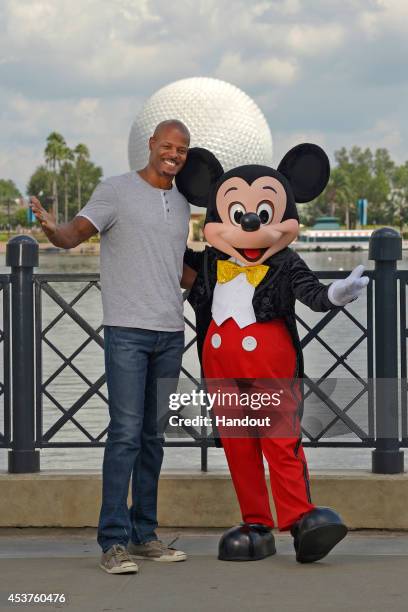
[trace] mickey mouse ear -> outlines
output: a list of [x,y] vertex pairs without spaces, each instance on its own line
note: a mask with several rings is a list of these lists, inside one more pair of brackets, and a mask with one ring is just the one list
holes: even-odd
[[195,147],[189,150],[186,162],[183,168],[176,176],[176,184],[178,189],[185,197],[192,204],[203,207],[207,207],[210,193],[212,187],[224,172],[220,163],[214,155],[207,149]]
[[278,171],[282,174],[289,180],[296,202],[300,203],[309,202],[319,195],[324,189],[328,182],[330,174],[330,164],[327,156],[323,149],[314,144],[304,143],[293,147],[284,157],[278,167]]

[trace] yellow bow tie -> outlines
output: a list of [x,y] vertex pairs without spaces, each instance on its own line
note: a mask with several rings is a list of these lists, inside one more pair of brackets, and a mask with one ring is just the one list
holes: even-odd
[[241,266],[227,260],[217,260],[217,281],[220,283],[226,283],[233,279],[241,273],[245,274],[249,283],[256,287],[258,286],[265,276],[269,268],[268,266],[262,264],[254,266]]

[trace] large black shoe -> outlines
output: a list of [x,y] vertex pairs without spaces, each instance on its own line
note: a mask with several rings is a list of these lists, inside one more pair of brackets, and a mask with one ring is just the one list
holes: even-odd
[[326,556],[332,549],[337,544],[346,536],[348,530],[337,513],[329,508],[319,507],[302,516],[300,520],[292,526],[291,533],[294,538],[294,545],[296,553],[296,560],[301,563],[309,563],[317,561]]
[[272,555],[276,554],[275,541],[270,528],[261,524],[243,524],[240,526],[234,527],[225,532],[221,538],[219,544],[219,552],[218,559],[226,561],[252,561],[259,560]]

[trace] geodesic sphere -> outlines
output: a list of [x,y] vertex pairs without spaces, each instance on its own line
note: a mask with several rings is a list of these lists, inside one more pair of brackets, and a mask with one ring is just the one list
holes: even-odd
[[135,119],[130,132],[128,148],[130,169],[139,170],[146,165],[148,157],[148,140],[157,124],[164,120],[173,119],[181,120],[191,132],[191,146],[205,147],[214,153],[221,163],[225,171],[237,166],[247,164],[259,164],[272,165],[272,137],[268,125],[262,112],[251,98],[237,87],[221,80],[210,78],[198,77],[176,81],[160,89],[149,98]]

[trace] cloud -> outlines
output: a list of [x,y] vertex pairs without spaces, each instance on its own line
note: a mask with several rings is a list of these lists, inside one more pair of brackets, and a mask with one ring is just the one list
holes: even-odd
[[53,130],[61,132],[71,146],[81,141],[89,145],[93,159],[103,166],[106,175],[127,170],[127,137],[135,114],[145,100],[158,89],[174,80],[195,76],[210,76],[224,79],[240,87],[258,103],[270,124],[278,155],[301,138],[314,139],[323,144],[331,156],[336,148],[357,144],[389,147],[391,155],[399,162],[408,158],[405,145],[408,140],[405,106],[408,92],[405,58],[408,54],[408,3],[404,0],[302,0],[181,0],[171,3],[159,0],[3,0],[0,6],[0,178],[13,178],[23,190],[35,165],[41,162],[46,136]]
[[[132,120],[142,105],[142,98],[132,97],[107,100],[92,98],[82,98],[73,103],[72,100],[51,100],[46,102],[39,100],[31,100],[21,96],[11,96],[0,118],[0,128],[1,178],[8,177],[17,180],[20,189],[24,191],[29,178],[35,168],[43,162],[43,152],[47,135],[54,130],[62,133],[71,149],[82,141],[89,146],[93,161],[104,168],[105,176],[127,171],[127,140]],[[13,143],[7,147],[6,143]]]
[[[145,86],[154,86],[167,77],[171,80],[185,73],[194,72],[198,67],[193,60],[194,54],[187,54],[184,45],[163,36],[160,16],[150,13],[148,1],[130,2],[126,0],[116,0],[112,2],[89,0],[60,0],[56,2],[49,0],[9,0],[0,41],[0,73],[2,86],[40,98],[91,95],[121,95],[133,93],[141,80]],[[14,51],[10,58],[10,47]]]
[[301,4],[300,0],[284,0],[284,1],[281,6],[281,9],[283,14],[292,15],[298,13],[301,9]]
[[305,25],[294,25],[289,32],[288,41],[289,45],[293,50],[305,55],[311,56],[323,53],[327,53],[339,47],[345,41],[345,32],[344,28],[337,24],[331,24],[319,26]]
[[232,53],[224,56],[215,71],[215,76],[225,80],[231,80],[243,87],[258,86],[285,85],[292,82],[296,78],[297,66],[293,61],[271,57],[271,58],[266,57],[261,59],[246,60],[238,53]]
[[372,149],[378,148],[399,149],[403,144],[401,131],[397,122],[391,118],[386,118],[377,120],[374,125],[360,135],[361,142],[361,146],[371,147]]
[[363,10],[359,17],[359,25],[361,29],[369,38],[374,39],[378,38],[392,31],[406,35],[407,30],[408,10],[408,3],[404,0],[376,0],[371,10]]

